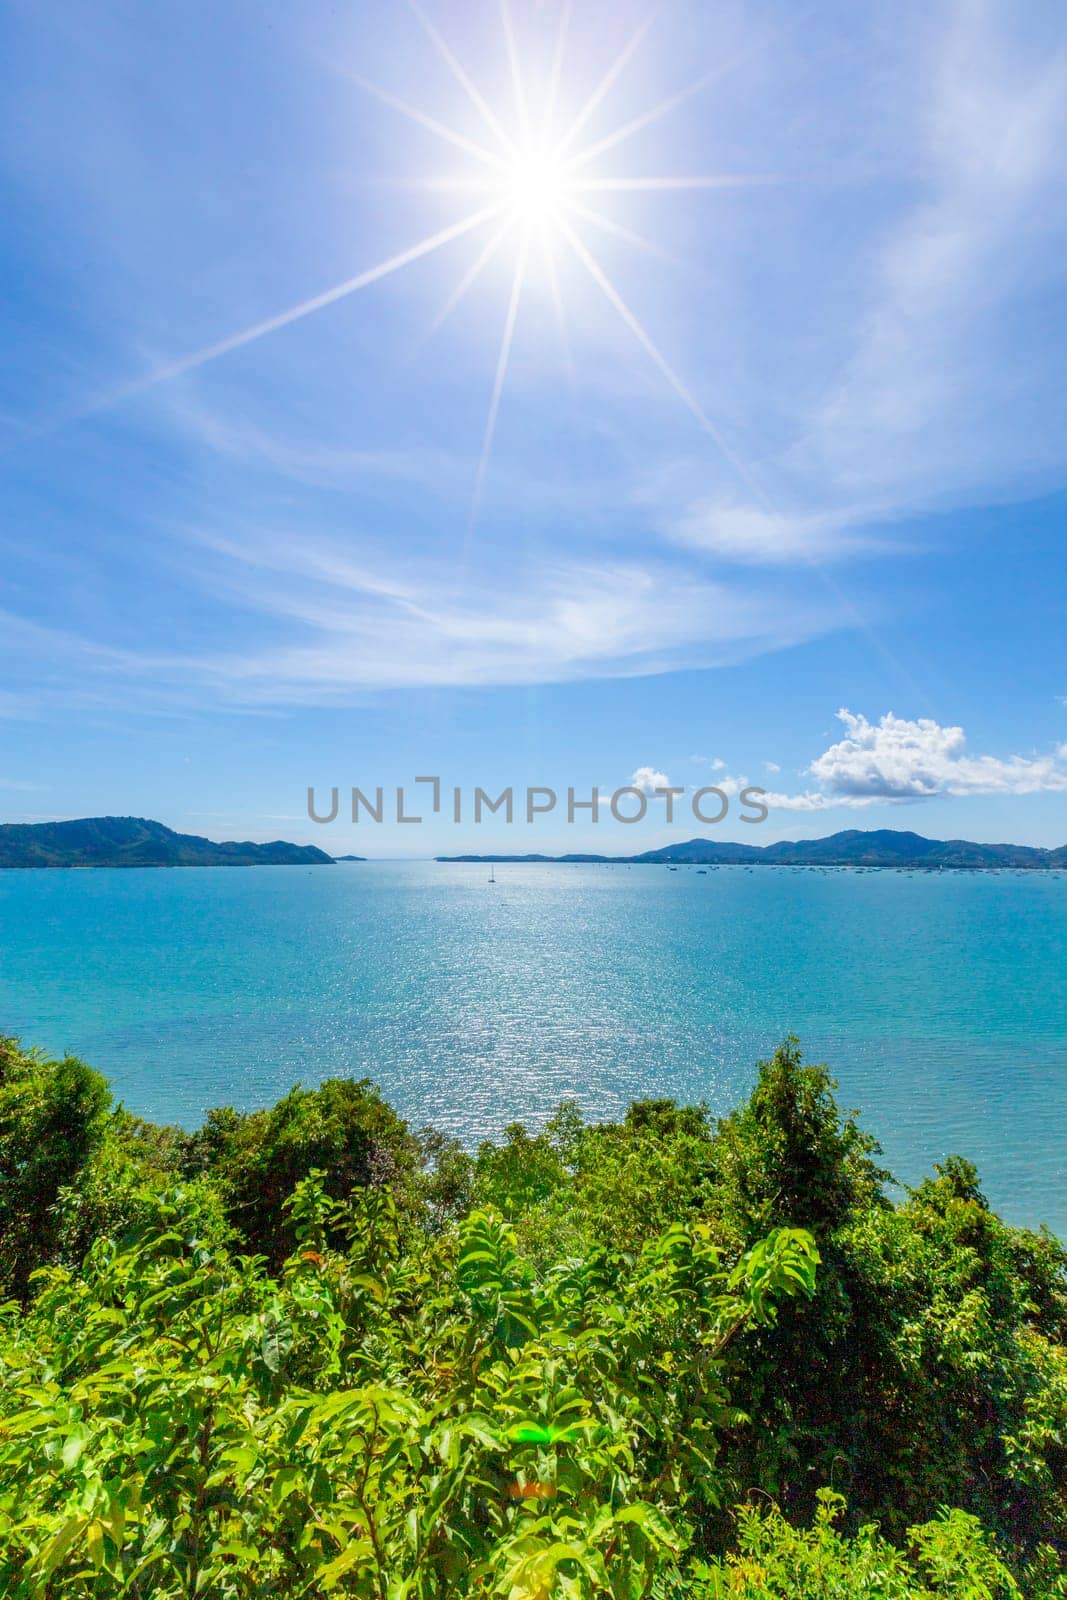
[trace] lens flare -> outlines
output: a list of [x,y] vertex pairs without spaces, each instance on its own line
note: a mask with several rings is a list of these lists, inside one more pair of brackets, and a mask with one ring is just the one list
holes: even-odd
[[600,159],[704,89],[718,73],[708,73],[601,136],[581,138],[642,45],[655,17],[655,9],[638,27],[577,109],[557,127],[564,52],[573,0],[562,0],[547,84],[538,84],[528,68],[505,0],[500,3],[512,91],[514,118],[495,110],[418,0],[407,1],[443,66],[483,125],[475,138],[350,70],[347,78],[391,110],[476,164],[472,170],[427,181],[430,187],[476,196],[475,208],[411,246],[350,277],[116,389],[59,422],[88,415],[236,351],[356,293],[458,241],[465,235],[479,236],[475,253],[429,330],[431,335],[450,317],[500,250],[513,242],[514,266],[475,478],[468,541],[487,474],[520,306],[530,272],[543,270],[557,313],[566,364],[573,380],[574,366],[565,329],[557,256],[568,255],[585,269],[626,328],[697,422],[713,438],[735,472],[752,488],[752,474],[712,423],[607,274],[584,233],[585,226],[668,261],[659,245],[590,206],[591,197],[712,189],[767,180],[730,174],[637,176],[597,171]]

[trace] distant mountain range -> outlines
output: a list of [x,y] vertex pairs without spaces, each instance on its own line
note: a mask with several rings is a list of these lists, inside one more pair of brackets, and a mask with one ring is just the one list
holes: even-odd
[[[890,830],[848,830],[823,838],[758,846],[700,838],[629,856],[576,853],[557,856],[538,854],[501,854],[438,856],[437,861],[477,863],[605,863],[665,865],[772,865],[990,869],[994,868],[1067,869],[1067,845],[1052,850],[1029,846],[934,840],[909,832]],[[216,842],[199,836],[180,834],[154,820],[126,817],[103,817],[33,824],[0,824],[0,868],[297,865],[333,864],[334,858],[319,848],[288,843]],[[347,854],[338,861],[360,861],[364,858]]]
[[214,842],[202,837],[180,834],[153,820],[128,817],[103,817],[33,824],[0,824],[0,868],[143,867],[282,865],[332,864],[332,857],[314,846],[300,846],[282,841],[260,844],[249,842]]
[[983,844],[960,840],[931,840],[912,832],[889,830],[846,830],[821,839],[779,842],[765,846],[743,844],[699,838],[630,856],[612,856],[591,854],[545,855],[480,855],[438,856],[437,861],[494,863],[527,862],[651,864],[845,866],[988,869],[1008,867],[1034,869],[1067,868],[1067,845],[1052,850],[1006,844]]

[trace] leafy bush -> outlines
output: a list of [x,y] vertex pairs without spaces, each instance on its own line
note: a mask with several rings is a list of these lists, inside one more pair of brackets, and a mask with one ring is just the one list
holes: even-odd
[[777,1326],[749,1344],[739,1385],[762,1428],[737,1439],[732,1459],[738,1481],[767,1489],[793,1516],[811,1516],[818,1486],[830,1482],[844,1490],[857,1515],[878,1520],[896,1539],[947,1504],[966,1508],[1022,1550],[1067,1534],[1062,1488],[1067,1470],[1066,1255],[1050,1235],[1012,1228],[988,1209],[970,1163],[951,1157],[899,1207],[890,1204],[881,1190],[876,1144],[836,1109],[826,1069],[803,1066],[792,1043],[763,1065],[751,1103],[724,1123],[717,1144],[721,1182],[712,1204],[742,1242],[784,1215],[813,1231],[823,1262],[814,1301],[786,1309]]
[[[819,1491],[813,1527],[798,1530],[777,1509],[742,1508],[737,1519],[737,1544],[726,1558],[662,1589],[662,1600],[671,1592],[697,1600],[849,1600],[1019,1600],[1020,1587],[975,1518],[957,1510],[946,1511],[933,1521],[908,1530],[908,1548],[897,1549],[880,1536],[876,1525],[865,1525],[851,1538],[843,1537],[837,1525],[845,1509],[844,1499],[829,1489]],[[1046,1600],[1065,1591],[1040,1579]]]
[[285,1205],[296,1185],[313,1170],[323,1171],[326,1190],[333,1198],[345,1199],[354,1188],[380,1184],[400,1187],[411,1181],[422,1160],[419,1142],[368,1081],[328,1080],[314,1091],[296,1087],[272,1108],[242,1114],[227,1107],[210,1112],[201,1130],[190,1141],[187,1163],[190,1171],[201,1170],[216,1181],[225,1197],[231,1221],[250,1250],[264,1254],[278,1265],[287,1255],[294,1239],[285,1214]]
[[[646,1593],[658,1565],[686,1543],[689,1507],[717,1495],[716,1431],[734,1415],[724,1389],[723,1352],[735,1334],[773,1319],[778,1298],[811,1291],[816,1257],[806,1234],[781,1229],[728,1268],[702,1231],[675,1226],[630,1261],[595,1253],[539,1277],[517,1251],[513,1232],[493,1213],[472,1212],[453,1238],[401,1254],[387,1206],[344,1212],[327,1199],[317,1175],[300,1186],[290,1210],[299,1248],[276,1283],[255,1259],[233,1257],[188,1235],[182,1191],[159,1199],[155,1219],[120,1247],[101,1240],[80,1279],[50,1268],[38,1298],[7,1340],[0,1445],[0,1574],[6,1596],[231,1596],[262,1593],[442,1596],[467,1592],[633,1596]],[[326,1237],[339,1230],[351,1236],[346,1253],[330,1252]]]
[[464,1595],[536,1600],[880,1597],[884,1600],[1067,1600],[1061,1557],[1067,1538],[1067,1257],[1051,1235],[1012,1228],[989,1211],[972,1167],[953,1157],[897,1206],[886,1198],[875,1142],[837,1108],[826,1069],[804,1065],[793,1041],[762,1066],[751,1102],[716,1126],[705,1109],[638,1101],[619,1125],[590,1126],[567,1104],[536,1134],[516,1126],[471,1158],[446,1138],[414,1134],[367,1083],[327,1083],[258,1113],[214,1112],[196,1134],[154,1127],[111,1107],[105,1083],[77,1061],[51,1062],[5,1043],[0,1054],[0,1259],[16,1301],[0,1310],[0,1593],[22,1600],[350,1595],[371,1600],[441,1600]]
[[37,1051],[22,1052],[12,1039],[0,1038],[0,1292],[23,1293],[31,1267],[46,1258],[55,1246],[58,1224],[53,1211],[62,1187],[77,1177],[104,1135],[111,1099],[105,1080],[74,1057],[52,1062]]

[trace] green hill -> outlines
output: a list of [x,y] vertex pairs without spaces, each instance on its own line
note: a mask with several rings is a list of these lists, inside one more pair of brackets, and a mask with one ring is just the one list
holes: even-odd
[[1013,868],[1042,869],[1067,867],[1067,845],[1053,850],[1012,844],[985,844],[962,840],[933,840],[909,831],[883,830],[845,830],[823,838],[760,845],[698,838],[629,856],[574,854],[552,857],[540,855],[467,855],[436,858],[441,861],[468,862],[526,862],[656,864],[849,866],[925,868]]
[[199,836],[180,834],[153,820],[129,817],[102,817],[33,824],[0,824],[0,868],[239,866],[254,865],[309,865],[332,864],[332,858],[317,847],[297,845],[283,841],[260,844],[249,842],[214,842]]

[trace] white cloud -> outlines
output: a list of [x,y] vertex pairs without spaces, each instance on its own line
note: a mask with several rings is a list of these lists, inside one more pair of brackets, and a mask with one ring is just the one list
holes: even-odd
[[[717,773],[712,783],[706,786],[716,789],[727,796],[736,796],[749,785],[749,779],[745,776],[735,776],[731,775],[721,776]],[[691,791],[695,793],[698,786],[690,785]],[[724,769],[726,763],[720,762],[717,767]]]
[[823,753],[808,769],[826,793],[856,797],[921,798],[946,794],[1025,794],[1044,790],[1067,791],[1067,772],[1059,763],[1059,754],[1029,757],[1013,755],[1005,759],[987,755],[968,756],[962,727],[944,727],[931,719],[905,720],[887,712],[876,725],[844,708],[837,714],[847,730],[846,737]]
[[638,767],[631,776],[630,785],[646,794],[651,794],[658,789],[666,789],[671,787],[670,780],[666,774],[648,765]]
[[766,771],[772,774],[777,774],[782,770],[778,763],[771,761],[766,761],[764,764]]
[[815,811],[838,807],[862,807],[881,802],[915,801],[945,796],[990,795],[1020,795],[1041,792],[1067,792],[1067,745],[1050,755],[972,756],[967,751],[964,730],[958,726],[943,726],[932,719],[908,720],[887,712],[877,723],[843,708],[837,714],[847,733],[812,762],[807,770],[819,788],[797,795],[769,794],[766,802],[778,810]]

